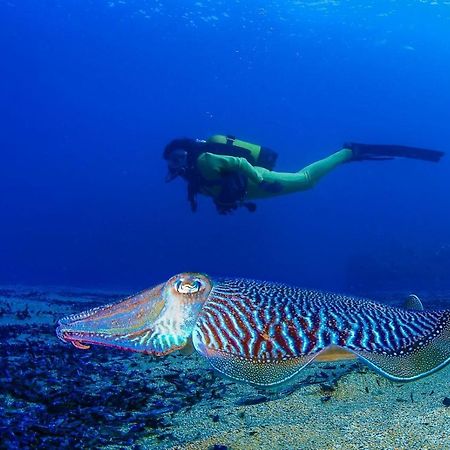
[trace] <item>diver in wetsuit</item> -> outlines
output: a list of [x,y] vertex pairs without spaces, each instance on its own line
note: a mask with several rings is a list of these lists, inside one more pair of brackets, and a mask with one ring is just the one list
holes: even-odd
[[439,151],[394,145],[373,145],[354,143],[345,143],[342,149],[321,160],[317,161],[294,173],[273,172],[277,157],[277,153],[265,147],[239,140],[232,136],[214,135],[207,140],[175,139],[165,147],[163,157],[167,162],[169,171],[165,181],[170,181],[179,176],[186,180],[188,187],[188,198],[193,212],[197,210],[196,194],[202,194],[212,197],[218,212],[222,214],[227,214],[242,206],[252,212],[256,211],[256,206],[251,200],[287,194],[310,189],[323,177],[340,164],[353,161],[374,160],[388,160],[397,157],[403,157],[438,162],[444,153]]

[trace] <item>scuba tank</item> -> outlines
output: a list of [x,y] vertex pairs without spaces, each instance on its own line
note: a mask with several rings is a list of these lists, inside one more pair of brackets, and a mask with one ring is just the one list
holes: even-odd
[[266,147],[244,141],[229,135],[214,135],[209,138],[206,141],[208,152],[218,154],[232,156],[243,157],[249,161],[249,163],[255,166],[263,167],[269,170],[273,170],[275,166],[278,155],[275,151]]

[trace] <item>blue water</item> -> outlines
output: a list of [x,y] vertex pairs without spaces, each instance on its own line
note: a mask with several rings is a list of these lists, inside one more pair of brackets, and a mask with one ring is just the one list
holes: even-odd
[[407,160],[378,163],[366,162],[341,166],[309,192],[259,202],[255,215],[242,210],[229,217],[218,216],[209,198],[201,199],[198,214],[191,214],[181,179],[166,185],[162,149],[169,140],[182,136],[205,138],[214,133],[228,133],[278,150],[278,170],[294,171],[339,149],[344,141],[405,144],[450,151],[449,107],[450,101],[450,3],[443,1],[242,1],[46,0],[0,0],[0,211],[0,284],[44,284],[140,289],[181,271],[197,270],[213,274],[247,276],[335,290],[361,290],[401,284],[413,288],[450,285],[450,259],[449,156],[435,164]]
[[[250,277],[321,289],[360,294],[399,305],[407,292],[419,293],[427,308],[448,308],[450,287],[450,82],[450,1],[429,0],[0,0],[0,448],[163,448],[184,448],[189,442],[212,436],[216,446],[203,444],[195,448],[230,449],[245,435],[254,448],[328,448],[327,441],[339,448],[445,448],[449,399],[448,368],[422,381],[397,386],[352,363],[310,366],[290,390],[279,393],[263,392],[216,376],[197,356],[171,355],[163,359],[96,347],[84,351],[56,339],[56,323],[63,316],[101,305],[161,282],[181,271],[202,271],[211,275]],[[210,198],[200,198],[199,211],[193,215],[186,199],[186,185],[179,179],[167,184],[163,147],[176,137],[206,138],[213,134],[228,134],[278,150],[278,170],[293,172],[340,149],[345,141],[400,144],[436,149],[448,153],[439,164],[410,160],[351,163],[337,168],[310,191],[259,202],[254,215],[242,209],[229,216],[218,215]],[[294,446],[276,431],[295,424]]]

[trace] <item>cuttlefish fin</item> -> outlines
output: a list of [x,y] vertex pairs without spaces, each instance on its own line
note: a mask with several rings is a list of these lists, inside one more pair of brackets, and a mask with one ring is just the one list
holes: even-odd
[[414,294],[410,294],[405,300],[403,306],[405,309],[412,310],[424,310],[424,308],[422,302],[418,296]]
[[363,350],[353,350],[366,363],[382,375],[395,381],[412,381],[426,376],[446,366],[450,361],[450,311],[443,313],[442,318],[436,326],[432,333],[413,342],[399,349],[394,353],[382,352],[371,352]]
[[320,362],[327,362],[345,360],[352,359],[356,359],[357,355],[350,351],[338,346],[329,346],[323,350],[316,356],[315,361]]
[[205,351],[196,347],[197,351],[207,358],[212,367],[220,373],[232,379],[248,383],[259,386],[268,387],[280,385],[292,378],[314,359],[314,355],[311,355],[283,360],[265,360],[249,359],[240,355],[236,355],[209,348]]

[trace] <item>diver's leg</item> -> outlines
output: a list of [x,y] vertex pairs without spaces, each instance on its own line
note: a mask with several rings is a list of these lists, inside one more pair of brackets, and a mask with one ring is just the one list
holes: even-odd
[[249,184],[247,199],[255,198],[270,197],[277,195],[281,195],[306,190],[311,188],[323,177],[339,165],[352,159],[352,151],[348,149],[343,149],[321,160],[315,162],[297,172],[289,173],[271,171],[260,167],[255,167],[255,169],[264,181],[258,185]]
[[313,187],[322,177],[326,175],[335,168],[339,165],[343,163],[351,160],[353,156],[352,150],[345,148],[321,160],[315,162],[307,166],[298,173],[300,174],[304,174],[308,180],[310,187]]

